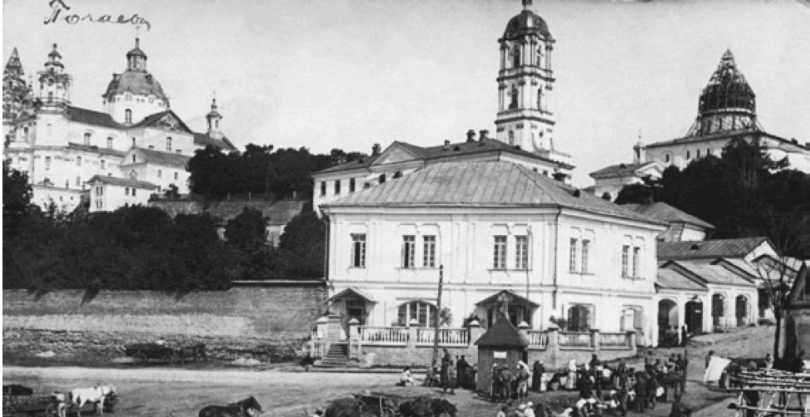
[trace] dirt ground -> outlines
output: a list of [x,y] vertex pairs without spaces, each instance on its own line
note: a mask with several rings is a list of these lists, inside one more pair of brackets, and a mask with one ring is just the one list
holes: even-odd
[[[116,385],[120,400],[115,414],[124,416],[177,417],[196,416],[199,410],[206,405],[234,402],[253,394],[262,405],[267,416],[302,417],[305,409],[311,414],[315,408],[362,390],[381,391],[410,395],[433,393],[441,395],[440,389],[419,387],[409,388],[393,387],[399,375],[374,373],[305,373],[282,368],[260,371],[246,369],[234,370],[189,370],[166,368],[123,368],[109,369],[66,367],[5,367],[3,371],[3,383],[19,383],[30,386],[39,394],[56,390],[66,391],[75,388],[106,383]],[[731,395],[711,386],[702,384],[705,354],[710,350],[715,350],[719,356],[762,356],[771,349],[773,326],[743,329],[733,333],[709,335],[697,338],[694,345],[688,348],[690,361],[686,403],[696,410],[721,402],[729,402]],[[455,395],[447,395],[449,400],[457,405],[460,417],[494,417],[500,405],[478,399],[469,391],[457,390]],[[529,400],[536,402],[552,403],[556,411],[576,400],[576,392],[531,393]],[[671,406],[665,403],[644,415],[661,417],[669,415]],[[673,352],[682,353],[683,349],[656,349],[653,356],[663,358]]]

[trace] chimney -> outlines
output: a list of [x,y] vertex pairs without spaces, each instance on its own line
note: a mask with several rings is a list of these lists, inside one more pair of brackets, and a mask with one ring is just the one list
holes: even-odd
[[450,146],[450,142],[449,140],[445,140],[444,143],[443,149],[446,150],[448,150]]
[[805,145],[806,148],[810,149],[810,142],[806,142]]
[[467,133],[467,142],[473,142],[475,139],[475,132],[473,129],[469,129]]
[[372,156],[375,156],[380,154],[381,153],[381,149],[380,144],[376,143],[372,146]]
[[489,140],[488,139],[488,130],[480,130],[479,133],[479,141]]

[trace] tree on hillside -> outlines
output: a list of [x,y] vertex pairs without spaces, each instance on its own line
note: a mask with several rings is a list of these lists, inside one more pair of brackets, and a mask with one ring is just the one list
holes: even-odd
[[225,237],[228,243],[247,254],[255,254],[267,247],[267,236],[268,238],[267,226],[268,218],[263,215],[262,212],[248,208],[244,208],[242,212],[236,217],[228,222],[225,229]]
[[651,204],[653,201],[653,191],[649,184],[631,184],[622,188],[617,197],[614,203],[619,205],[628,204]]
[[31,210],[32,189],[28,182],[28,178],[27,174],[21,172],[10,168],[7,162],[3,161],[3,229],[4,241],[9,237],[14,236],[19,229],[20,222]]
[[324,278],[325,239],[326,227],[323,220],[319,218],[315,212],[310,210],[301,212],[289,222],[280,238],[279,245],[280,256],[288,260],[287,265],[287,272],[290,277],[301,279],[320,279]]

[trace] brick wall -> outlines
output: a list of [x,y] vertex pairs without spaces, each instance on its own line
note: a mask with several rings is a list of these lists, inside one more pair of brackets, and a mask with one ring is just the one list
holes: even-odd
[[24,290],[3,290],[4,353],[16,347],[22,349],[27,345],[37,351],[52,350],[72,351],[89,349],[102,354],[120,354],[125,343],[152,341],[161,338],[167,341],[188,342],[200,341],[210,345],[212,350],[224,350],[220,356],[227,357],[236,352],[244,352],[243,356],[256,357],[275,355],[268,346],[282,346],[289,353],[308,338],[316,320],[325,310],[326,288],[322,283],[275,283],[263,286],[239,286],[223,292],[195,292],[181,296],[165,293],[145,291],[102,291],[89,300],[81,290],[63,290],[50,292],[38,297]]

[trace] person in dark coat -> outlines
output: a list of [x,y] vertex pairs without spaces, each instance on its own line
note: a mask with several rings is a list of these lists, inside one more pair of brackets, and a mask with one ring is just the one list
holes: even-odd
[[454,362],[451,358],[447,363],[447,380],[445,385],[443,385],[443,393],[449,388],[452,395],[454,395],[454,392],[456,384],[456,367]]
[[687,326],[685,325],[683,325],[681,331],[682,338],[681,339],[682,346],[684,346],[684,348],[687,344],[687,339],[688,333]]
[[507,401],[511,399],[512,395],[512,385],[514,381],[514,377],[511,371],[509,371],[508,366],[504,366],[501,370],[500,377],[500,384],[502,397]]
[[535,361],[533,365],[532,386],[532,390],[536,392],[540,392],[541,388],[542,375],[545,371],[544,365],[539,361]]
[[465,387],[469,384],[467,383],[468,375],[469,365],[463,354],[460,359],[457,360],[456,369],[457,367],[457,385],[461,387]]
[[440,380],[442,388],[446,389],[448,385],[449,381],[449,365],[452,360],[449,352],[445,347],[444,351],[444,355],[442,359],[440,371]]

